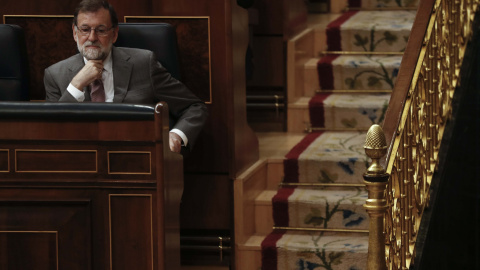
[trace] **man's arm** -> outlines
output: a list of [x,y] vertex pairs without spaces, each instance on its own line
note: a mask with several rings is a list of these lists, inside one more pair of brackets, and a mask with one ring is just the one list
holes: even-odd
[[48,67],[44,72],[44,84],[46,92],[46,101],[58,101],[62,95],[62,93],[60,90],[60,88],[55,81]]
[[[177,129],[183,132],[188,139],[187,149],[191,149],[206,121],[208,114],[206,105],[187,88],[184,84],[172,77],[170,73],[157,61],[155,55],[152,53],[150,57],[150,63],[152,86],[154,90],[154,94],[157,101],[165,101],[168,105],[171,118],[174,120],[173,129]],[[170,138],[175,142],[178,138],[171,135]]]
[[70,81],[71,75],[68,75],[63,69],[66,67],[61,68],[55,65],[44,70],[44,83],[46,91],[46,101],[78,102],[83,102],[85,98],[84,91],[89,84],[102,76],[103,64],[101,60],[89,60]]

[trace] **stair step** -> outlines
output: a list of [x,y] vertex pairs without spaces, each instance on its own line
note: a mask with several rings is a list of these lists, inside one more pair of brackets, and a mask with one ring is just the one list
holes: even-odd
[[317,128],[325,128],[331,130],[351,129],[366,130],[373,124],[382,123],[390,98],[390,94],[351,94],[341,93],[339,94],[319,93],[309,101],[309,115],[311,126]]
[[267,234],[256,234],[258,235],[253,235],[243,244],[237,245],[236,256],[236,269],[243,270],[261,270],[261,256],[262,258],[261,249],[261,243],[265,238]]
[[368,234],[358,233],[334,233],[336,234],[321,232],[274,232],[268,235],[262,243],[263,253],[262,264],[262,268],[271,269],[266,267],[276,263],[276,269],[280,270],[301,269],[316,269],[320,267],[329,265],[332,270],[366,269],[367,264],[368,244]]
[[306,128],[310,122],[309,110],[308,109],[308,104],[311,98],[312,97],[299,97],[295,102],[289,103],[287,108],[288,110],[287,126],[288,132],[305,132]]
[[354,93],[350,94],[346,93],[320,93],[312,98],[306,97],[299,98],[296,102],[288,105],[289,115],[288,123],[289,131],[301,132],[308,126],[330,130],[368,130],[372,124],[381,123],[390,99],[390,94],[360,94]]
[[339,188],[284,188],[280,189],[273,199],[273,217],[276,227],[311,228],[353,230],[368,230],[368,215],[363,206],[368,198],[368,194],[365,188]]
[[393,8],[402,7],[417,7],[419,2],[419,0],[405,0],[395,1],[375,0],[349,0],[349,7],[352,8],[358,7],[365,8],[378,8],[395,7]]
[[[316,89],[320,88],[326,90],[376,90],[393,89],[398,73],[402,58],[402,55],[328,55],[323,57],[318,61],[316,66],[317,72],[315,75],[317,80],[317,85],[312,86]],[[305,72],[305,75],[313,76],[313,73],[309,65],[309,73]],[[311,83],[312,79],[305,79]]]
[[367,167],[367,157],[364,151],[364,147],[366,132],[361,132],[345,131],[341,132],[329,131],[324,132],[314,132],[306,135],[304,139],[297,144],[286,156],[284,163],[284,173],[285,177],[284,182],[297,183],[345,183],[362,184],[363,180],[362,176]]
[[255,223],[256,233],[263,234],[267,234],[271,232],[274,224],[273,220],[272,209],[272,199],[278,191],[276,190],[264,190],[255,200]]
[[394,11],[348,11],[328,25],[326,30],[327,38],[328,50],[333,51],[364,51],[387,52],[400,52],[404,51],[413,23],[415,17],[416,11],[402,10]]

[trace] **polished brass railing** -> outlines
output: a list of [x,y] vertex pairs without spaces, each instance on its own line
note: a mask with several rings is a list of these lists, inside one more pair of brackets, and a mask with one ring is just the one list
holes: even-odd
[[[415,243],[423,212],[429,200],[429,190],[432,177],[438,163],[438,153],[446,122],[451,114],[451,103],[454,91],[459,82],[460,71],[467,43],[471,36],[473,20],[480,0],[424,0],[420,4],[416,19],[404,57],[411,57],[403,60],[399,75],[385,120],[384,127],[387,139],[388,152],[385,165],[386,173],[390,175],[385,193],[386,212],[384,222],[384,233],[386,249],[385,258],[387,269],[409,269],[415,254]],[[418,60],[412,62],[412,57]],[[417,37],[423,33],[424,37]],[[367,141],[374,139],[367,137]]]

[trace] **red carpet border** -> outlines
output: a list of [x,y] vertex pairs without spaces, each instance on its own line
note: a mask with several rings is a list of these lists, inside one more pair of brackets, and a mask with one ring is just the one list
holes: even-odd
[[316,140],[319,136],[323,134],[323,132],[312,132],[314,133],[307,134],[298,144],[293,147],[285,157],[284,164],[284,182],[289,183],[299,183],[299,177],[298,158],[312,142]]
[[280,231],[275,231],[269,234],[263,241],[261,245],[262,253],[262,270],[277,270],[277,257],[278,259],[277,252],[277,242],[286,232],[287,231],[282,231],[278,230]]
[[335,59],[338,58],[338,55],[328,55],[324,57],[323,57],[318,61],[317,65],[317,69],[319,81],[320,88],[329,90],[334,89],[334,79],[333,66],[332,64]]
[[[354,15],[359,12],[357,11],[349,11],[344,13],[340,16],[340,17],[328,24],[326,31],[327,37],[327,45],[328,51],[342,51],[341,40],[341,32],[340,28],[343,23],[344,23]],[[331,88],[324,88],[327,89],[333,89]]]
[[325,110],[324,101],[331,95],[328,93],[322,93],[315,95],[309,102],[309,112],[310,122],[313,128],[314,127],[325,127]]

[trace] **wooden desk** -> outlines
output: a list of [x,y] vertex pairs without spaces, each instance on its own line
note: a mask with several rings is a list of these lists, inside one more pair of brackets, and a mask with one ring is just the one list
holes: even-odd
[[179,205],[183,188],[183,172],[182,157],[170,151],[168,145],[168,107],[162,102],[153,107],[122,104],[5,103],[0,103],[0,269],[71,270],[99,269],[132,270],[155,269],[180,269],[179,250]]

